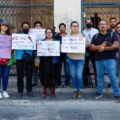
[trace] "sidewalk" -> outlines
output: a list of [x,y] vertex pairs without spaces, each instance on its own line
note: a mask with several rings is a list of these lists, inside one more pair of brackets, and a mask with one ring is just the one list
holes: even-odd
[[8,90],[11,96],[9,99],[6,99],[0,100],[0,120],[120,120],[120,103],[117,103],[114,99],[112,95],[112,90],[110,89],[104,89],[104,94],[103,98],[99,100],[95,100],[94,98],[95,88],[91,88],[83,89],[83,95],[82,99],[78,100],[72,100],[71,96],[73,92],[72,88],[57,88],[56,93],[57,91],[57,97],[54,99],[49,97],[45,99],[41,98],[42,88],[35,88],[34,87],[33,92],[36,97],[31,98],[27,97],[25,92],[23,99],[17,99],[16,81],[16,77],[11,77]]

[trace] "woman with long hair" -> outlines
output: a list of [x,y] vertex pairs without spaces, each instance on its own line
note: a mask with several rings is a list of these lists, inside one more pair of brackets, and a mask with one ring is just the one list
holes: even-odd
[[[11,66],[13,62],[12,56],[10,59],[2,58],[0,58],[0,83],[2,83],[2,87],[0,88],[2,88],[0,94],[0,99],[5,98],[9,98],[10,97],[7,91],[8,84],[9,74],[11,67]],[[8,23],[4,22],[3,21],[0,25],[0,35],[6,35],[10,36],[11,35]],[[12,52],[12,49],[11,50]]]

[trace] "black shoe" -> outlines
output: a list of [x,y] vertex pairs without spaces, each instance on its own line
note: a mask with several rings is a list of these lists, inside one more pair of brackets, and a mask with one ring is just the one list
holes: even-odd
[[27,96],[30,97],[35,97],[32,92],[27,92]]
[[37,84],[32,84],[32,87],[37,87]]
[[120,96],[114,96],[115,100],[120,103]]
[[111,88],[111,83],[108,83],[107,88]]
[[17,98],[20,99],[23,97],[23,93],[18,93]]
[[95,99],[97,100],[103,97],[104,96],[100,93],[96,92],[95,95]]

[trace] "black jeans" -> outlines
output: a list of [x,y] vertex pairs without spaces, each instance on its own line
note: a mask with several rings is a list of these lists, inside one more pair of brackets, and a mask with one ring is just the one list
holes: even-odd
[[33,62],[31,61],[18,60],[16,61],[17,73],[17,83],[18,91],[19,93],[23,93],[24,87],[24,72],[26,76],[26,88],[27,92],[32,92],[32,81],[33,67]]
[[46,88],[55,88],[55,86],[56,80],[58,76],[56,78],[56,72],[54,71],[57,71],[56,67],[56,63],[53,63],[52,60],[54,58],[50,57],[41,57],[41,58],[40,62],[41,60],[40,65],[40,78],[42,85]]

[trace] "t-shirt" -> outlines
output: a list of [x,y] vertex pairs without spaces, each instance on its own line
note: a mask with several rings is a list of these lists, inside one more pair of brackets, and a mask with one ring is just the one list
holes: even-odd
[[98,34],[99,31],[97,29],[93,28],[92,28],[88,30],[86,28],[83,32],[84,36],[87,38],[89,45],[91,43],[92,39],[95,34]]
[[[111,45],[116,41],[118,41],[117,37],[114,33],[112,37],[111,35],[107,33],[108,34],[103,34],[105,35],[98,33],[100,34],[95,35],[92,40],[91,44],[97,45],[101,45],[103,42],[107,41],[109,47],[109,45]],[[113,50],[100,52],[96,51],[95,52],[95,60],[99,61],[102,60],[111,59],[115,59],[116,55],[116,51],[117,49]]]

